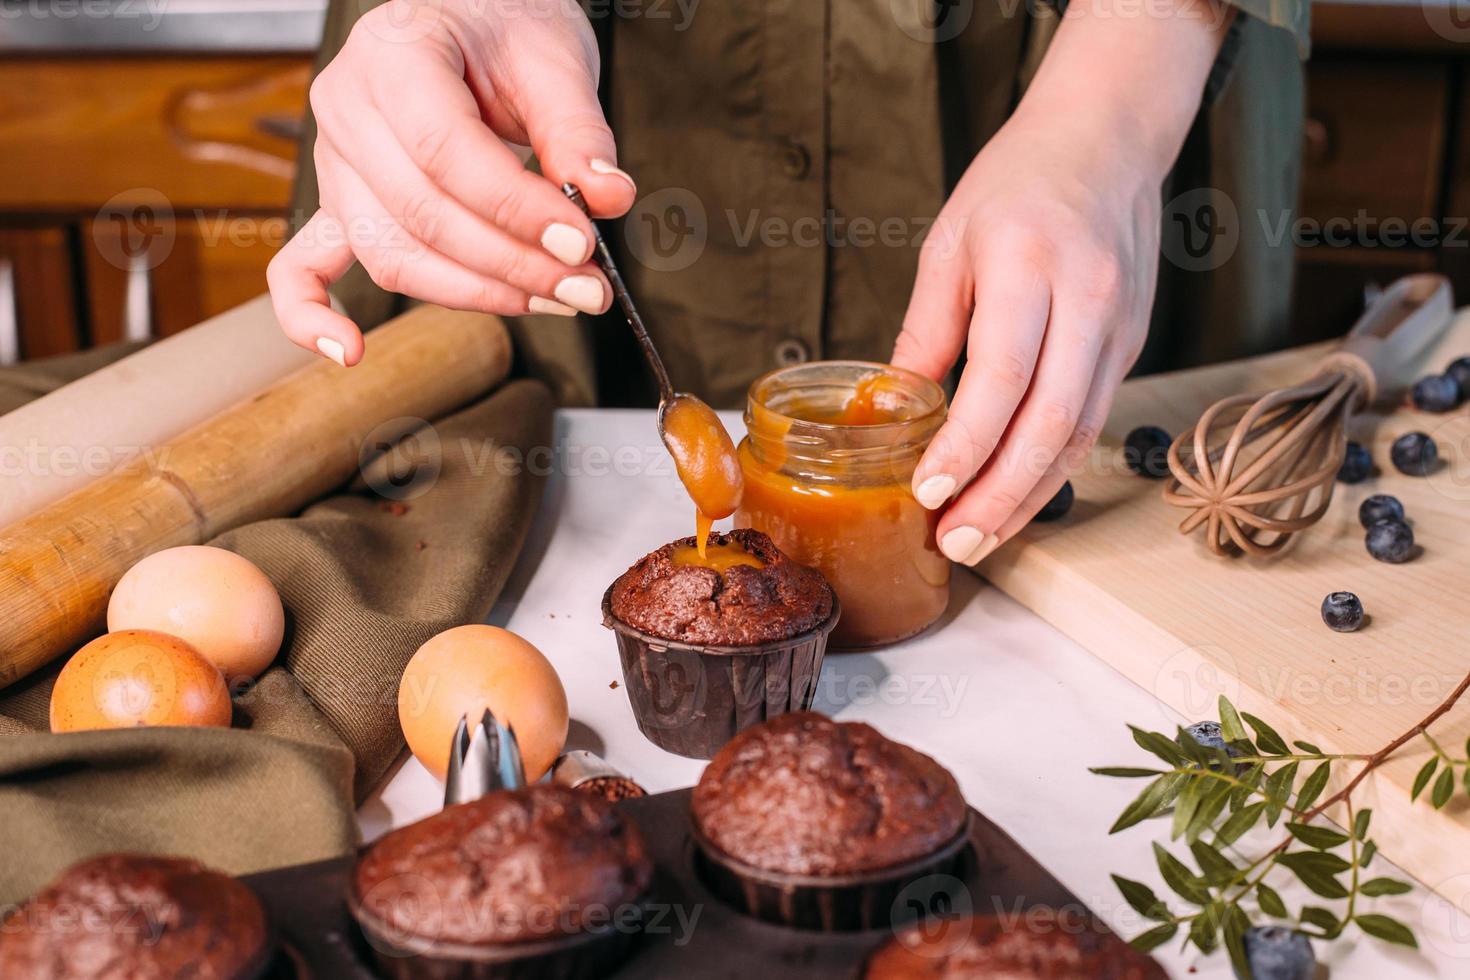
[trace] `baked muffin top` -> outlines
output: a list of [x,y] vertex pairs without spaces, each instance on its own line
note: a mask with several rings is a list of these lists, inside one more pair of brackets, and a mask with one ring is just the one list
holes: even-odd
[[606,800],[561,786],[537,785],[525,789],[492,793],[475,801],[446,808],[438,814],[383,836],[359,861],[353,873],[352,892],[373,932],[390,941],[405,938],[480,945],[545,939],[607,924],[643,898],[652,878],[652,865],[642,834]]
[[1136,950],[1095,922],[1090,915],[1074,914],[1038,907],[1005,919],[990,915],[906,928],[870,957],[864,975],[867,980],[964,980],[968,978],[999,978],[1003,980],[1166,980],[1166,973],[1149,955]]
[[888,739],[866,724],[836,722],[815,712],[789,713],[736,735],[710,762],[692,796],[694,823],[707,840],[727,856],[764,870],[791,874],[829,876],[878,870],[932,854],[953,840],[966,824],[968,808],[953,777],[931,757]]
[[205,980],[232,980],[255,976],[271,953],[270,933],[262,903],[246,885],[185,858],[113,854],[94,857],[75,865],[6,918],[0,937],[0,976],[47,980],[71,980],[80,976],[102,980],[152,980],[184,976]]
[[677,554],[686,554],[696,545],[694,536],[674,541],[644,556],[615,581],[611,594],[611,613],[623,623],[663,639],[710,646],[750,646],[789,639],[817,628],[832,615],[833,591],[819,571],[791,560],[763,533],[747,528],[711,534],[706,543],[713,549],[741,548],[760,562],[761,567],[739,564],[720,570],[675,559]]

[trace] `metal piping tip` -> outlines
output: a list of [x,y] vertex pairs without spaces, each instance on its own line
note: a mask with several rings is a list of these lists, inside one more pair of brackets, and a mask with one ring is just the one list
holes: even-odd
[[526,786],[524,767],[517,739],[512,729],[498,721],[490,710],[486,709],[478,723],[471,727],[467,716],[461,716],[453,738],[446,778],[444,805],[449,806],[474,800],[501,789],[517,789]]

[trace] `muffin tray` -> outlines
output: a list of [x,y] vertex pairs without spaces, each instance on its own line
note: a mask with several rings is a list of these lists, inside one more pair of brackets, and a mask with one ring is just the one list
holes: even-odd
[[[647,928],[631,955],[612,976],[624,980],[690,975],[771,980],[813,976],[856,976],[867,955],[893,935],[887,928],[845,933],[821,933],[768,924],[754,919],[721,902],[696,875],[689,829],[689,789],[618,802],[644,832],[656,865],[655,893]],[[271,871],[243,878],[262,898],[282,939],[283,951],[268,976],[273,980],[379,980],[364,940],[347,912],[345,898],[352,861],[346,858]],[[976,812],[971,823],[971,843],[957,875],[928,881],[894,903],[899,915],[927,914],[945,916],[970,912],[1015,915],[1035,904],[1082,912],[1086,907],[1002,830]]]

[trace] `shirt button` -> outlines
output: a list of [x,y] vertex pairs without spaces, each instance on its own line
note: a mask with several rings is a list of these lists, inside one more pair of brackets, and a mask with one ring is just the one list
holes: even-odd
[[810,358],[810,352],[804,343],[796,339],[786,339],[777,344],[774,351],[776,363],[782,367],[788,367],[806,363]]
[[810,171],[811,161],[810,154],[804,146],[797,142],[792,141],[785,145],[782,152],[782,166],[785,173],[794,179],[801,179],[807,176]]

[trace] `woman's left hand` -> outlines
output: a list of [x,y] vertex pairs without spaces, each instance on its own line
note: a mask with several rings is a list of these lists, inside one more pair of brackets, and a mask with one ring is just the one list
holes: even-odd
[[[1083,104],[1097,71],[1071,85],[1039,77],[1026,101],[972,162],[926,238],[909,307],[892,363],[939,380],[965,351],[968,357],[945,423],[916,468],[914,494],[929,509],[948,506],[937,527],[940,549],[952,560],[973,566],[1027,523],[1085,460],[1109,413],[1115,393],[1143,347],[1153,300],[1159,256],[1161,186],[1193,114],[1192,106],[1173,109],[1169,123],[1180,130],[1156,140],[1143,137],[1149,120],[1128,117],[1135,102],[1114,99],[1095,113]],[[1082,23],[1061,53],[1082,53]]]

